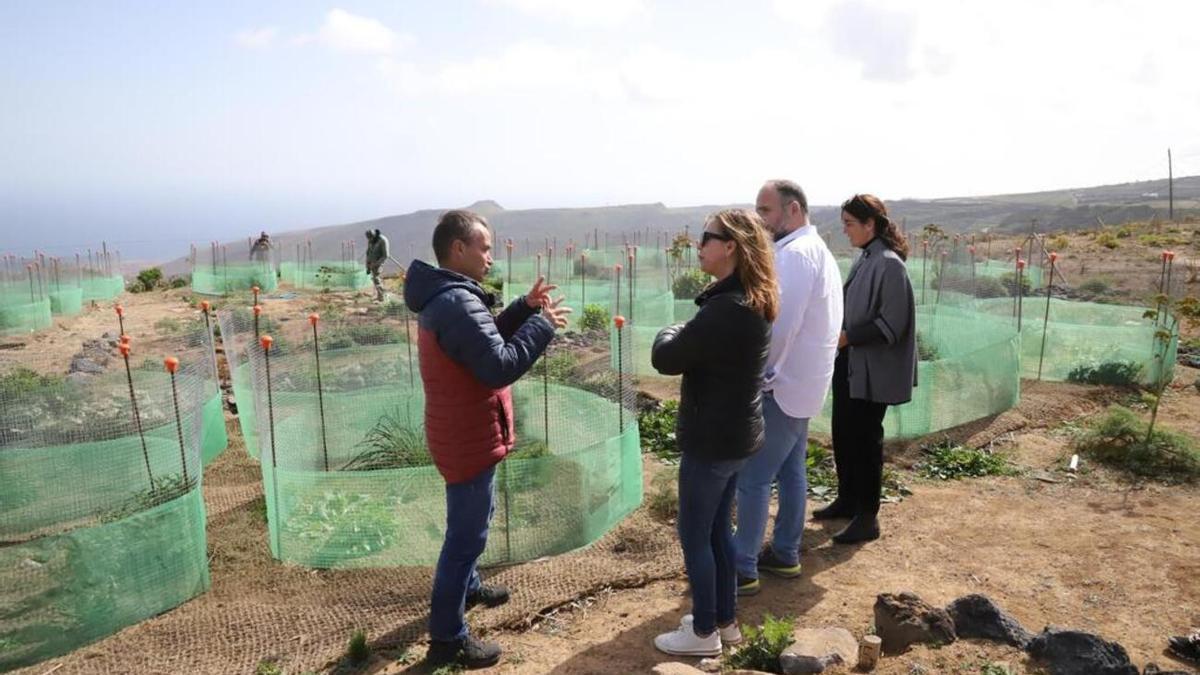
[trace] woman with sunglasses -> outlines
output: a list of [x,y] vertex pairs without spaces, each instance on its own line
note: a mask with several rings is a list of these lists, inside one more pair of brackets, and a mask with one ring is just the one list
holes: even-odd
[[827,507],[814,512],[814,519],[852,518],[849,524],[832,538],[837,543],[845,544],[875,540],[881,535],[877,516],[880,506],[883,459],[883,420],[888,406],[909,402],[916,381],[917,367],[916,327],[914,295],[905,264],[909,248],[903,234],[888,215],[885,204],[874,195],[858,194],[842,204],[841,215],[844,231],[853,246],[862,250],[844,282],[844,317],[832,381],[832,437],[839,488],[837,499]]
[[695,300],[700,310],[688,323],[662,329],[652,347],[652,365],[664,375],[683,375],[676,436],[680,452],[678,529],[692,596],[692,613],[684,616],[678,629],[655,637],[655,646],[668,654],[690,656],[716,656],[724,645],[739,643],[741,635],[736,623],[736,570],[731,518],[737,475],[746,459],[762,445],[764,432],[760,382],[768,353],[771,324],[779,310],[779,295],[770,238],[760,217],[744,210],[723,210],[707,218],[698,251],[701,269],[716,278]]

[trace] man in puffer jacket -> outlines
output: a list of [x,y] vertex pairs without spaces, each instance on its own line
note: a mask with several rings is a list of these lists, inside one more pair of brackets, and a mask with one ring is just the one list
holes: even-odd
[[472,637],[463,619],[466,606],[480,603],[492,606],[508,601],[508,589],[482,584],[475,564],[485,548],[493,504],[494,469],[515,444],[514,419],[510,386],[533,366],[551,341],[556,328],[565,327],[568,309],[550,300],[550,287],[540,277],[528,294],[515,300],[495,318],[489,310],[496,300],[479,285],[492,266],[491,235],[484,217],[457,209],[441,216],[432,237],[439,268],[415,259],[409,267],[405,284],[405,301],[410,310],[418,313],[418,342],[420,369],[425,393],[425,428],[428,446],[436,466],[446,482],[447,528],[434,578],[431,602],[429,664],[436,666],[456,662],[467,667],[486,667],[499,661],[501,647]]

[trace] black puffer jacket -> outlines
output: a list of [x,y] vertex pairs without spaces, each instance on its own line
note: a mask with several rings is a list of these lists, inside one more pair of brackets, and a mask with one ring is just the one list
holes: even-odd
[[652,366],[664,375],[683,375],[677,429],[677,440],[680,451],[694,457],[710,460],[733,460],[749,456],[761,447],[764,435],[761,393],[762,376],[769,350],[770,323],[746,305],[743,287],[735,274],[711,286],[695,300],[701,309],[687,324],[664,328],[656,337],[652,351]]

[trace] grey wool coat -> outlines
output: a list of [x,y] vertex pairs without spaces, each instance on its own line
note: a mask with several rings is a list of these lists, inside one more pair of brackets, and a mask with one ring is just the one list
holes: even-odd
[[904,261],[880,239],[876,238],[866,246],[852,267],[844,284],[844,329],[848,330],[872,323],[884,339],[858,346],[848,345],[848,369],[850,398],[894,405],[909,402],[917,382],[917,363],[916,324],[914,295]]

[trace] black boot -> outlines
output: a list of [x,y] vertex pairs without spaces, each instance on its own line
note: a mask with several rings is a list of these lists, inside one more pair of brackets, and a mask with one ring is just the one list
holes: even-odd
[[856,514],[856,510],[850,498],[844,497],[840,491],[838,497],[828,505],[812,512],[812,520],[828,520],[853,518]]
[[507,603],[509,599],[510,595],[509,589],[502,585],[496,584],[494,585],[482,585],[474,592],[467,595],[466,600],[466,607],[468,608],[481,604],[487,607],[495,607]]
[[833,542],[841,544],[848,544],[872,541],[880,537],[880,529],[877,516],[873,514],[860,514],[853,519],[846,528],[832,537]]
[[500,646],[495,643],[484,642],[469,634],[465,639],[454,641],[431,641],[426,658],[426,665],[435,669],[442,666],[453,664],[457,664],[469,669],[485,668],[496,664],[500,659],[502,651]]

